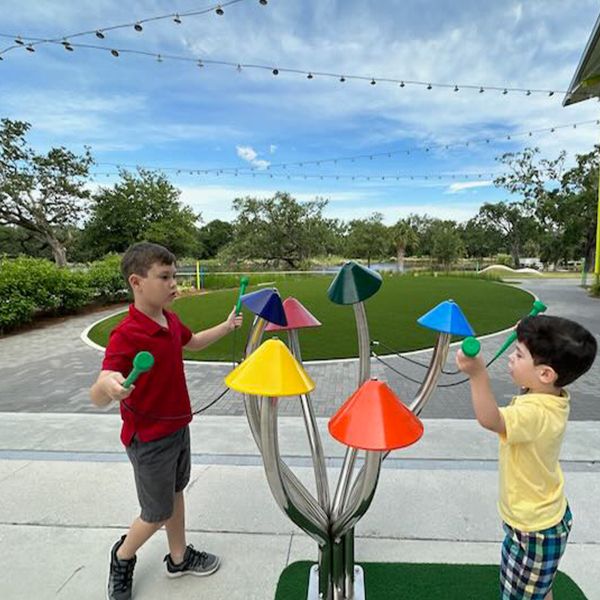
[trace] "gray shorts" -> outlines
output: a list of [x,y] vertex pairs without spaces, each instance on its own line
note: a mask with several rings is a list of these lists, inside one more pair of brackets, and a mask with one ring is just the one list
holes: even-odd
[[141,517],[144,521],[154,523],[166,520],[171,517],[173,510],[175,493],[183,490],[189,482],[191,467],[191,460],[189,427],[188,426],[162,438],[148,442],[141,442],[135,437],[126,449],[128,456],[133,467],[138,498],[141,509]]

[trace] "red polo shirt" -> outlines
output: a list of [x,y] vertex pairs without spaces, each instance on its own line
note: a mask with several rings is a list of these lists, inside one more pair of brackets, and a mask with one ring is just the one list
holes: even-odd
[[[135,388],[125,401],[133,409],[135,413],[121,405],[120,409],[123,422],[121,433],[121,441],[128,447],[135,434],[140,441],[146,442],[166,436],[182,428],[191,421],[191,406],[185,378],[182,347],[188,343],[193,333],[181,322],[175,313],[164,311],[168,326],[164,327],[137,309],[134,305],[130,305],[128,315],[111,333],[102,366],[103,370],[118,371],[126,377],[132,369],[133,359],[137,353],[143,350],[150,352],[155,360],[153,367],[147,372],[140,375],[135,383]],[[155,417],[182,417],[160,420]]]

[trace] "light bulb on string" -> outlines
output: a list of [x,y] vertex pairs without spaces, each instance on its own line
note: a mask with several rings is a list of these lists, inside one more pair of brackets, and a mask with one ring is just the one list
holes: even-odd
[[35,48],[31,45],[33,44],[30,44],[25,47],[25,48],[27,51],[32,53],[35,52]]
[[313,79],[313,77],[312,73],[309,72],[307,76],[307,79]]
[[224,13],[224,11],[220,4],[218,5],[215,10],[216,14],[220,16],[222,16]]
[[345,82],[346,80],[346,78],[342,75],[339,80],[341,82]]
[[20,36],[14,40],[17,45],[24,46],[25,44],[26,43],[22,40]]
[[376,85],[376,83],[375,79],[372,79],[370,83],[372,85]]
[[277,68],[273,68],[275,69],[272,69],[272,74],[275,76],[279,74],[279,70]]
[[454,92],[458,92],[459,90],[458,86],[456,84],[454,87]]
[[175,14],[173,21],[177,24],[181,24],[182,22],[180,17],[179,14]]
[[134,30],[138,32],[142,32],[143,31],[143,27],[142,26],[139,22],[134,24]]
[[99,39],[105,39],[105,35],[101,30],[97,30],[95,33],[95,36]]
[[114,49],[111,49],[110,51],[111,55],[115,57],[119,57],[119,53],[118,50]]

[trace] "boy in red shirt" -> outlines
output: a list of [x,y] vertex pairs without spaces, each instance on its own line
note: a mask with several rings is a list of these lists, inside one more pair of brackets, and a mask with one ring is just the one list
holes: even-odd
[[[128,531],[111,548],[107,600],[130,600],[132,593],[132,582],[137,550],[164,525],[167,535],[170,553],[165,556],[167,576],[178,577],[187,574],[201,576],[210,575],[218,569],[220,562],[216,555],[198,551],[186,543],[185,528],[184,489],[189,481],[191,464],[189,428],[192,412],[184,373],[182,349],[201,350],[242,325],[242,316],[236,316],[234,308],[225,321],[211,328],[194,334],[181,322],[176,314],[165,309],[177,296],[175,256],[165,248],[156,244],[144,242],[131,246],[123,256],[121,270],[134,295],[134,302],[129,308],[129,314],[111,333],[100,373],[90,392],[92,402],[99,407],[127,398],[127,407],[121,404],[122,427],[121,438],[133,467],[141,514],[133,522]],[[132,368],[133,358],[141,350],[149,351],[156,359],[153,368],[138,379],[137,384],[125,389],[122,384]]]

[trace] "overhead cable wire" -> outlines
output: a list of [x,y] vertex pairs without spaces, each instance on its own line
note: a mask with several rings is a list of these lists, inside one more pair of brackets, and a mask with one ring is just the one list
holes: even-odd
[[[529,96],[542,94],[552,98],[556,94],[566,94],[565,90],[530,87],[519,87],[484,84],[473,84],[438,82],[427,80],[404,79],[395,77],[374,75],[354,74],[285,67],[274,65],[247,63],[240,61],[231,61],[208,59],[201,57],[192,57],[125,48],[110,48],[93,44],[72,43],[69,36],[49,39],[23,36],[15,36],[11,34],[0,33],[0,37],[18,39],[18,43],[0,51],[0,58],[10,50],[21,48],[35,52],[35,46],[43,43],[64,45],[66,49],[83,48],[110,52],[114,57],[123,54],[133,54],[152,57],[159,62],[169,60],[191,62],[201,65],[212,65],[233,67],[238,73],[245,69],[253,69],[269,71],[274,77],[284,73],[300,75],[311,81],[318,77],[337,80],[342,83],[352,80],[365,82],[373,86],[379,83],[388,83],[403,88],[410,86],[420,87],[429,90],[436,88],[453,90],[454,94],[462,89],[475,91],[479,94],[489,91],[500,92],[504,97],[511,93],[517,93]],[[231,2],[238,2],[243,0],[231,0]],[[117,27],[132,26],[128,24]]]

